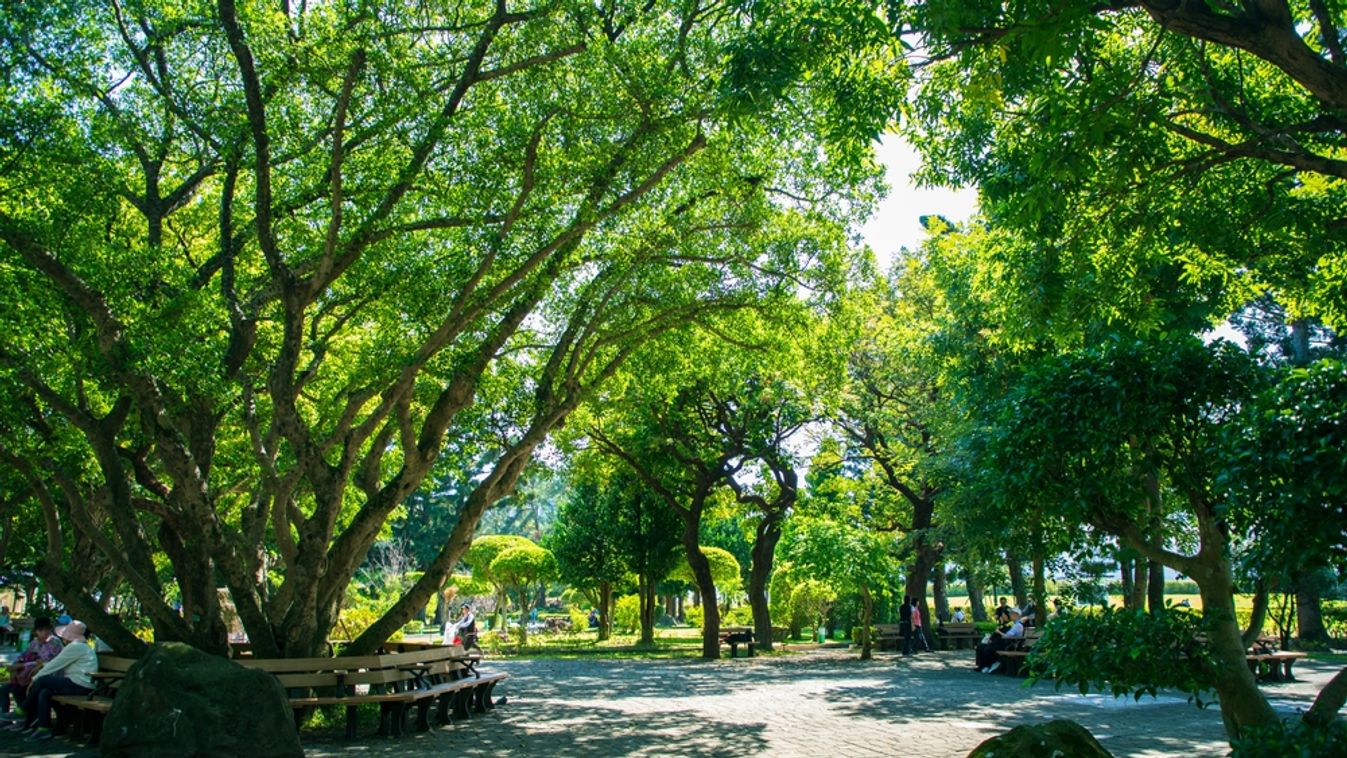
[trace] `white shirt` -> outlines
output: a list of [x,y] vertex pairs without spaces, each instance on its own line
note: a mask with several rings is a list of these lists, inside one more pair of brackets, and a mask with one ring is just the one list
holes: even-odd
[[952,621],[960,623],[964,622],[965,616],[962,610],[955,610]]
[[446,623],[443,630],[443,638],[441,644],[448,645],[452,643],[454,638],[458,632],[473,624],[475,616],[469,611],[468,615],[461,617],[456,621]]

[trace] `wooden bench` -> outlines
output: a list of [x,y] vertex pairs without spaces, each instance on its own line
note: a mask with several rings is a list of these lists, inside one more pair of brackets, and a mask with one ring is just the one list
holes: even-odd
[[719,639],[721,644],[730,647],[730,658],[737,657],[738,645],[746,645],[748,658],[755,655],[753,631],[750,627],[737,626],[721,627]]
[[936,631],[936,644],[939,649],[949,649],[949,644],[953,642],[956,648],[961,649],[969,642],[975,644],[980,641],[982,635],[978,632],[974,623],[970,622],[952,622],[939,625]]
[[1013,645],[1005,649],[998,651],[998,659],[1001,664],[1000,671],[1013,676],[1023,673],[1027,673],[1027,668],[1022,665],[1041,636],[1042,632],[1037,628],[1027,628],[1023,637],[1019,638],[1012,638]]
[[902,639],[901,624],[873,624],[874,634],[874,645],[876,649],[882,651],[890,649],[897,651],[901,648]]
[[53,697],[53,706],[56,713],[56,727],[63,732],[68,731],[72,740],[79,741],[88,738],[90,746],[97,746],[100,740],[103,719],[110,709],[117,689],[135,660],[108,654],[98,654],[99,669],[92,676],[95,688],[87,695],[61,695]]
[[1246,655],[1246,660],[1252,673],[1261,681],[1295,681],[1292,671],[1294,662],[1307,656],[1304,652],[1278,650],[1281,643],[1279,638],[1263,635],[1251,646]]
[[[469,719],[472,712],[485,713],[496,706],[492,696],[496,685],[509,676],[502,672],[482,672],[475,669],[481,655],[468,655],[457,646],[437,646],[415,651],[335,658],[256,659],[246,657],[235,659],[235,663],[272,674],[284,688],[298,728],[314,707],[337,706],[346,708],[346,738],[358,737],[358,705],[378,704],[380,708],[379,736],[402,736],[406,731],[407,716],[414,705],[417,711],[415,729],[421,732],[431,729],[430,708],[438,704],[437,723],[445,725]],[[87,733],[97,745],[102,719],[110,709],[118,686],[135,660],[100,655],[100,671],[94,675],[100,686],[88,695],[60,696],[53,701],[70,713],[58,716],[58,724],[70,724],[76,739]]]
[[439,704],[437,723],[445,724],[468,719],[473,711],[484,713],[495,706],[491,697],[494,687],[509,676],[500,672],[485,673],[474,669],[481,656],[466,654],[457,646],[435,646],[413,651],[354,657],[262,660],[238,659],[240,665],[267,671],[275,676],[286,690],[298,724],[314,707],[339,706],[346,708],[346,736],[353,740],[358,734],[358,705],[378,704],[380,708],[379,736],[400,736],[405,733],[406,718],[412,706],[417,706],[416,731],[427,731],[430,727],[429,711],[432,705]]

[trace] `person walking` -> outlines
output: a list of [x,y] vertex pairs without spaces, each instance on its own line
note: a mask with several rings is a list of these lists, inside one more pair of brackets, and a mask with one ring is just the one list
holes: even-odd
[[911,601],[910,622],[912,627],[913,647],[928,653],[933,651],[924,633],[921,614],[922,604]]

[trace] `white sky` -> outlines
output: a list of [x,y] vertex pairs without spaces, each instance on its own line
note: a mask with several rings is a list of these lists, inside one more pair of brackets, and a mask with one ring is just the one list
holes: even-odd
[[921,188],[914,186],[910,176],[920,167],[920,159],[915,150],[896,135],[885,135],[876,149],[877,157],[885,167],[890,191],[875,213],[862,229],[862,238],[874,251],[882,266],[886,269],[897,251],[904,247],[915,248],[926,234],[918,219],[924,215],[939,214],[954,222],[967,221],[976,212],[976,193],[974,189]]

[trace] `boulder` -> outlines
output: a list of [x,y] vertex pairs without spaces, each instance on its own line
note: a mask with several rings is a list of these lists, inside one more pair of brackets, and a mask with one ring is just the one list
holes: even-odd
[[1055,720],[1044,724],[1019,726],[1004,734],[984,741],[969,754],[968,758],[1111,758],[1111,754],[1086,730],[1077,723],[1067,720]]
[[227,659],[207,654],[184,643],[157,643],[128,672],[106,718],[101,739],[101,751],[104,756],[155,758],[186,756],[249,756],[253,758],[290,758],[304,755],[292,714],[280,682],[266,672],[244,668]]

